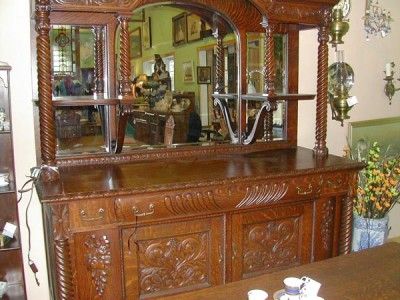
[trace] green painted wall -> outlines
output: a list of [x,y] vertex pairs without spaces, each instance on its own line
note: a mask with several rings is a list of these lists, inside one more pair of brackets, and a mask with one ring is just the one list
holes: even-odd
[[[197,77],[196,70],[199,65],[198,58],[198,52],[199,48],[207,47],[215,45],[215,39],[210,37],[197,41],[174,47],[172,39],[172,18],[183,12],[181,9],[165,6],[154,6],[145,9],[145,17],[151,17],[151,24],[152,46],[150,49],[142,49],[142,56],[131,60],[131,64],[133,64],[136,76],[143,73],[143,62],[151,60],[154,58],[154,54],[160,54],[162,57],[170,55],[175,55],[175,90],[180,91],[190,91],[195,92],[197,102],[199,100],[199,86],[197,83]],[[183,82],[183,63],[189,61],[193,61],[193,82],[191,83]],[[130,23],[130,30],[143,26],[140,22]],[[235,35],[230,35],[225,38],[225,40],[233,40]]]

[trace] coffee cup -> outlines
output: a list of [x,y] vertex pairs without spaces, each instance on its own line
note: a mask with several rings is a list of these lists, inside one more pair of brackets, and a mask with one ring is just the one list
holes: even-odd
[[255,289],[248,291],[248,300],[266,300],[268,297],[268,293],[263,290],[259,289]]
[[288,297],[288,299],[293,300],[295,300],[300,299],[301,289],[303,285],[303,281],[301,279],[294,277],[288,277],[283,280],[285,289],[285,293]]

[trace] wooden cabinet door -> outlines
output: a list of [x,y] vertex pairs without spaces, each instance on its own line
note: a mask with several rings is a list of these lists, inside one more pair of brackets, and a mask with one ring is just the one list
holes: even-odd
[[247,278],[279,269],[287,268],[309,262],[311,257],[312,227],[312,202],[307,202],[281,207],[275,207],[234,214],[232,217],[232,258],[231,265],[233,281]]
[[154,297],[203,288],[223,283],[224,227],[223,216],[203,219],[123,229],[122,233],[126,299],[132,299]]

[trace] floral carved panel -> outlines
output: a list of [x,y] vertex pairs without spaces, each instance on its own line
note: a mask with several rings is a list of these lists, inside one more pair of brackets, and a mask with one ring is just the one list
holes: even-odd
[[284,266],[291,266],[300,262],[299,251],[300,229],[298,217],[277,220],[273,220],[263,223],[251,224],[244,226],[243,259],[243,274],[252,273]]
[[208,233],[202,232],[188,235],[148,240],[137,241],[139,266],[139,278],[140,294],[143,295],[161,291],[208,283],[209,281],[209,253],[207,240],[209,240]]
[[92,281],[96,287],[96,291],[99,296],[103,295],[107,284],[108,277],[110,272],[111,264],[111,257],[110,242],[105,235],[99,237],[95,235],[91,235],[86,238],[85,245],[87,249],[86,260],[87,268],[91,273]]

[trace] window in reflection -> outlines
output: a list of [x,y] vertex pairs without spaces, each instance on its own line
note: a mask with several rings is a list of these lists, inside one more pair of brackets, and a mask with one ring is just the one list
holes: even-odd
[[76,26],[62,25],[53,25],[50,34],[52,61],[53,83],[53,96],[70,96],[93,95],[94,80],[93,76],[94,68],[94,37],[90,28]]

